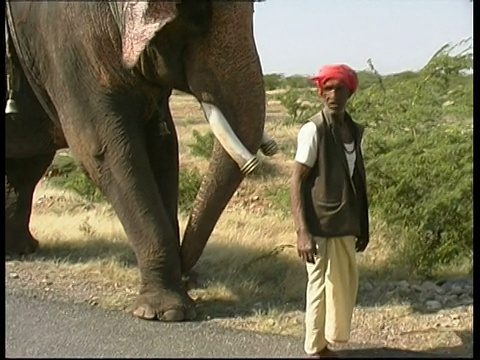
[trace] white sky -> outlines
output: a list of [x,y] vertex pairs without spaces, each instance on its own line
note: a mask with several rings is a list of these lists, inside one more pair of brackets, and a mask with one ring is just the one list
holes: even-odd
[[456,43],[473,35],[473,3],[468,0],[269,0],[255,4],[254,22],[256,41],[262,64],[264,74],[282,73],[287,76],[295,74],[307,75],[315,73],[321,65],[329,63],[345,63],[357,70],[367,69],[367,59],[371,58],[376,69],[383,75],[408,70],[418,70],[424,66],[435,52],[443,45],[450,42]]

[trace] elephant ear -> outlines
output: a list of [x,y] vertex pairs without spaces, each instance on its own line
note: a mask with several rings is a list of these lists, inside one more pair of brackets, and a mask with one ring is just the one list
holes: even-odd
[[155,34],[160,30],[168,23],[174,20],[178,14],[177,5],[180,1],[139,1],[135,1],[123,2],[123,15],[122,56],[123,63],[129,68],[134,66],[137,62],[140,56]]

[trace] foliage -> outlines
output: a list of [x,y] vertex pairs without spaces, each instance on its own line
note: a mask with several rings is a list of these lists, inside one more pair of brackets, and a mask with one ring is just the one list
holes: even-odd
[[195,168],[189,169],[181,168],[179,175],[179,199],[178,203],[180,212],[188,213],[191,209],[196,196],[201,184],[202,178],[199,171]]
[[208,159],[210,158],[213,150],[214,142],[214,134],[210,131],[203,135],[197,130],[192,131],[193,138],[193,142],[187,145],[190,149],[192,155]]
[[308,76],[300,75],[293,75],[285,77],[283,74],[273,73],[271,74],[267,74],[263,76],[265,90],[267,91],[271,90],[292,88],[297,89],[304,89],[311,88],[313,84],[309,79]]
[[278,96],[277,98],[287,111],[287,116],[284,121],[284,125],[289,126],[302,123],[321,109],[321,104],[315,90],[290,88],[284,93]]
[[284,81],[285,78],[283,74],[279,74],[273,73],[272,74],[268,74],[263,76],[264,83],[264,87],[266,91],[282,88]]
[[[358,91],[360,92],[364,90],[377,83],[378,81],[378,75],[374,73],[371,71],[359,71],[357,72],[358,80]],[[405,73],[401,73],[402,78],[403,77]],[[396,74],[394,75],[389,75],[392,76],[396,76]]]
[[284,83],[283,85],[287,88],[307,88],[312,87],[312,83],[309,79],[308,77],[300,75],[293,75],[285,78]]
[[[474,64],[470,47],[454,55],[454,51],[462,44],[446,45],[437,51],[425,67],[414,76],[410,73],[383,78],[376,74],[378,82],[352,97],[349,109],[351,115],[367,126],[365,141],[365,156],[372,213],[398,230],[398,238],[402,240],[398,247],[398,263],[411,269],[412,274],[431,275],[440,266],[454,262],[460,257],[470,255],[473,245],[473,204],[472,200],[473,182],[473,88],[468,73]],[[371,73],[377,73],[370,61]]]
[[51,184],[57,187],[70,190],[79,195],[88,201],[98,203],[105,202],[106,198],[99,188],[94,184],[83,170],[77,165],[72,157],[64,155],[62,156],[57,156],[47,172],[47,175],[50,179]]
[[106,198],[102,192],[91,180],[84,172],[80,172],[75,176],[69,176],[63,187],[68,190],[71,190],[80,195],[87,200],[95,203],[99,203],[106,202]]
[[63,155],[58,154],[54,159],[52,163],[49,167],[47,171],[48,177],[57,176],[67,175],[72,172],[78,169],[78,167],[74,160],[71,156]]

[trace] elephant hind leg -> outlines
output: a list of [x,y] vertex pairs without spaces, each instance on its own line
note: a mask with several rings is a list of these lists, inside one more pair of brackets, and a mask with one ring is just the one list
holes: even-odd
[[178,156],[178,143],[176,131],[169,108],[168,101],[168,96],[163,99],[159,100],[157,105],[159,111],[154,113],[151,119],[147,121],[144,129],[149,160],[156,184],[165,207],[166,212],[175,233],[175,237],[179,247],[179,233],[177,212],[178,208],[179,157]]
[[6,227],[5,244],[6,254],[11,255],[21,255],[34,252],[38,247],[38,242],[32,235],[29,229],[29,224],[31,213],[33,195],[34,189],[53,159],[55,152],[48,153],[25,158],[7,158],[5,161],[5,223]]

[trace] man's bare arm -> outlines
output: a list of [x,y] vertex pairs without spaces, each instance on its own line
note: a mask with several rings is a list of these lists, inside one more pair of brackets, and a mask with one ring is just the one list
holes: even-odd
[[316,247],[311,234],[308,230],[304,212],[304,203],[302,193],[302,184],[307,178],[311,170],[311,168],[305,165],[295,161],[294,163],[293,172],[290,185],[290,189],[291,211],[293,218],[297,235],[297,247],[298,255],[305,261],[312,263],[314,263],[314,256],[316,253]]

